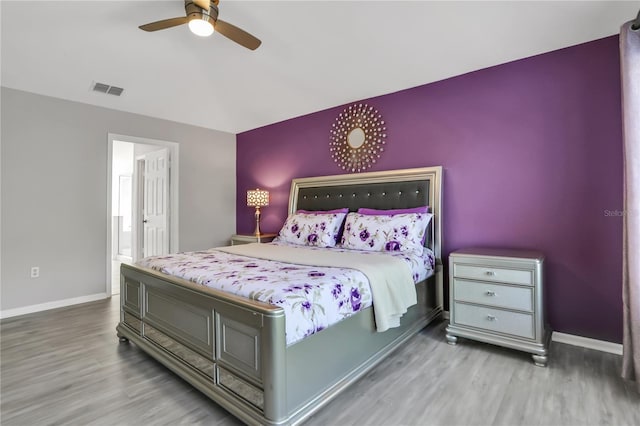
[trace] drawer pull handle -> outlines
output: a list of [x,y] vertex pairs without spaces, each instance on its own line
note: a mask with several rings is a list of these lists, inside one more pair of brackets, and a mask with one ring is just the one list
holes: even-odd
[[487,291],[486,290],[485,295],[493,297],[494,296],[496,296],[496,293],[493,291]]
[[487,314],[487,319],[490,321],[495,321],[498,319],[494,316],[489,314],[488,316]]
[[484,273],[488,276],[495,276],[495,272],[493,271],[487,271]]

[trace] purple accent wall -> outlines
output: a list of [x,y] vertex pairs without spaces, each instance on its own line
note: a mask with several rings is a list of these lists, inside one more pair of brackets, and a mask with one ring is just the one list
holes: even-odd
[[[468,246],[485,246],[538,249],[545,253],[547,269],[545,295],[549,323],[555,331],[616,342],[622,342],[621,268],[622,264],[622,218],[614,212],[623,210],[623,167],[618,37],[614,36],[363,101],[376,108],[387,122],[387,149],[371,171],[440,165],[444,166],[443,218],[444,262],[451,251]],[[346,105],[337,107],[242,133],[237,136],[237,232],[253,232],[253,210],[245,204],[247,189],[258,187],[271,190],[271,205],[263,209],[262,230],[277,232],[286,217],[289,187],[291,178],[342,173],[329,154],[329,130],[337,115]]]

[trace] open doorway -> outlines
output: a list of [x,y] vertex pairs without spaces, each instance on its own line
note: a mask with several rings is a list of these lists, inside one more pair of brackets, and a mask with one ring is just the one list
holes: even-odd
[[112,227],[111,238],[111,285],[108,294],[119,294],[119,270],[121,263],[132,263],[133,259],[132,253],[133,237],[132,232],[133,210],[133,190],[134,144],[121,141],[114,141],[112,147],[111,206],[110,214]]
[[108,238],[107,285],[107,294],[118,294],[120,290],[119,271],[121,263],[132,263],[143,257],[151,255],[167,254],[178,250],[178,143],[109,134]]

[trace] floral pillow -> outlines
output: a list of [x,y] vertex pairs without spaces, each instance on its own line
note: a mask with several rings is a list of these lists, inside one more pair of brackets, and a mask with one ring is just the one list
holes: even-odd
[[342,248],[372,251],[413,251],[417,253],[423,253],[423,243],[427,227],[432,217],[432,213],[415,213],[390,215],[364,215],[356,213],[348,213],[341,241]]
[[288,217],[279,233],[279,240],[301,245],[324,247],[333,247],[337,244],[340,228],[347,213],[316,214],[310,213],[295,213]]

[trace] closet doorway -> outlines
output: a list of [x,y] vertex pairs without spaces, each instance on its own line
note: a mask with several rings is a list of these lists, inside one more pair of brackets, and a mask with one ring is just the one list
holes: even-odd
[[122,263],[132,263],[145,256],[166,254],[178,251],[178,156],[179,152],[177,143],[126,136],[109,134],[108,216],[106,294],[120,294],[119,270]]

